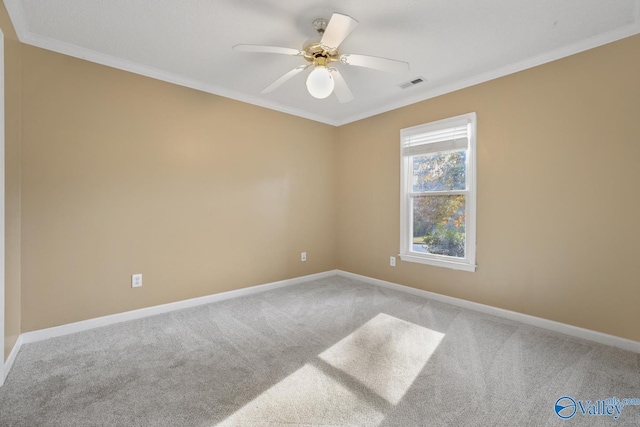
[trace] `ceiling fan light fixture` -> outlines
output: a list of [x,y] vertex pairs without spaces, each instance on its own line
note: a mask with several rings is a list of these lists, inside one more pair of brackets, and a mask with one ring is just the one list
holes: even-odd
[[[354,97],[345,80],[338,69],[343,66],[354,66],[380,70],[391,73],[402,74],[409,70],[409,64],[405,62],[386,58],[355,54],[340,54],[339,49],[340,45],[359,23],[348,15],[333,13],[330,20],[319,18],[312,22],[318,34],[303,44],[302,50],[274,46],[252,45],[237,44],[232,49],[243,52],[274,53],[301,57],[306,61],[306,65],[301,65],[289,71],[261,91],[262,95],[272,92],[290,79],[308,68],[314,67],[306,80],[306,86],[310,95],[318,99],[325,99],[335,92],[337,100],[341,103],[346,103],[352,101]],[[333,63],[337,63],[338,67],[327,68]]]
[[309,93],[314,97],[318,99],[323,99],[328,97],[333,92],[335,83],[333,78],[327,67],[322,65],[316,65],[306,80],[306,85]]

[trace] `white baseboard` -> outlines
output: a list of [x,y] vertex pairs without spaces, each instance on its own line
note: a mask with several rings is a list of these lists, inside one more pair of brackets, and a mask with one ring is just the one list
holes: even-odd
[[21,334],[16,341],[4,365],[4,377],[0,379],[0,387],[8,375],[12,367],[18,353],[23,343],[23,338]]
[[334,276],[338,273],[335,269],[325,272],[308,275],[260,285],[205,296],[181,301],[154,306],[91,319],[21,334],[22,343],[26,344],[88,330],[117,323],[151,316],[197,306],[239,297],[250,295],[297,284],[304,282]]
[[483,313],[488,314],[576,337],[634,352],[640,354],[640,342],[635,341],[549,320],[469,301],[352,273],[340,270],[332,270],[324,272],[240,289],[136,310],[101,317],[21,334],[14,346],[4,366],[4,378],[0,378],[0,386],[8,374],[22,345],[113,324],[216,302],[249,295],[336,275],[426,298]]
[[548,330],[618,348],[640,354],[640,342],[635,341],[562,323],[516,312],[448,296],[418,289],[394,283],[339,270],[336,272],[340,276],[399,291],[479,312],[492,315]]

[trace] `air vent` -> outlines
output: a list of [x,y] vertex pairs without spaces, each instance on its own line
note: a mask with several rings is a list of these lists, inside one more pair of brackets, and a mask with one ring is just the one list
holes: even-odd
[[402,89],[406,89],[413,86],[417,85],[426,81],[427,81],[427,79],[423,77],[417,77],[407,82],[400,85],[399,85]]

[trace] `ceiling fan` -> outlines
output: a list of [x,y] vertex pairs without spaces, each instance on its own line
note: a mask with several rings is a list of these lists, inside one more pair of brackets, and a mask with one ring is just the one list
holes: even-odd
[[337,48],[359,23],[348,15],[334,13],[329,21],[322,18],[313,21],[313,25],[318,33],[317,37],[305,42],[302,50],[291,48],[271,46],[240,44],[233,46],[234,50],[242,52],[272,53],[303,57],[307,63],[291,70],[262,90],[263,94],[272,92],[290,79],[308,68],[313,67],[306,81],[308,92],[314,97],[320,99],[326,98],[334,91],[340,103],[350,102],[354,97],[347,84],[337,68],[329,66],[333,63],[337,63],[374,69],[397,74],[406,73],[409,69],[409,63],[401,61],[365,55],[353,54],[341,54]]

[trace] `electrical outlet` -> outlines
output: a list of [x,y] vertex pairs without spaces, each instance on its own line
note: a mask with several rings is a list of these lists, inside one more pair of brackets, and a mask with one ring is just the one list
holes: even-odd
[[390,256],[390,266],[395,267],[396,265],[396,257],[394,256]]
[[306,252],[301,252],[301,261],[304,262],[307,260],[307,256]]
[[142,287],[142,274],[133,274],[131,280],[131,287],[134,288],[138,287]]

